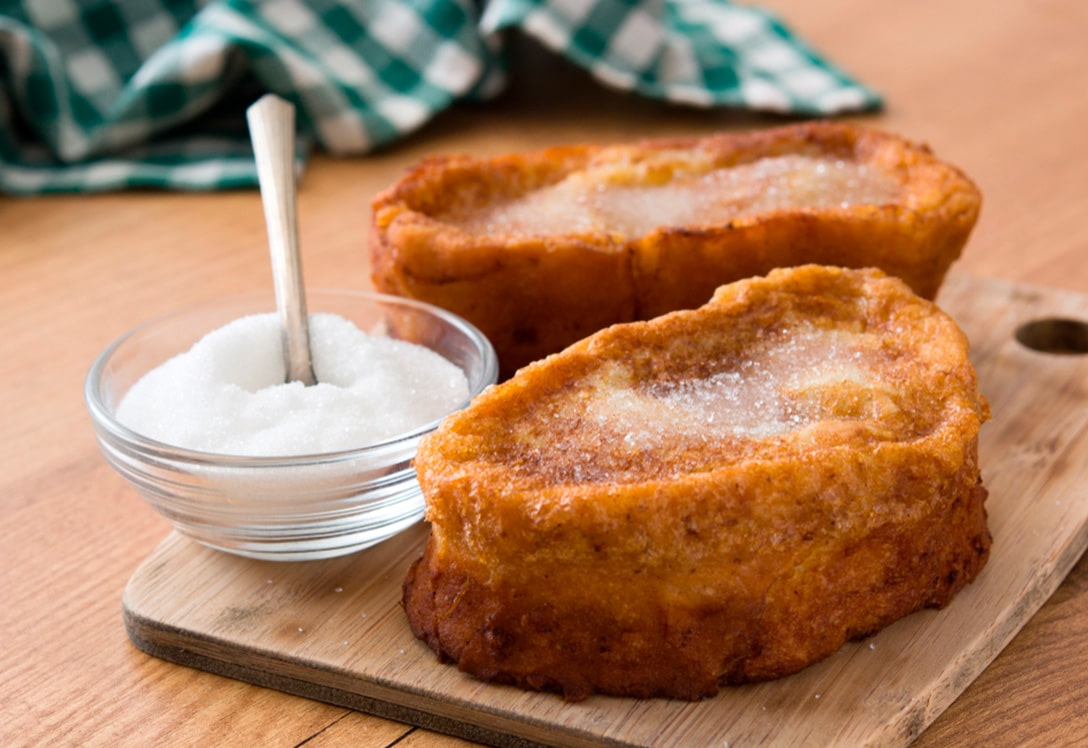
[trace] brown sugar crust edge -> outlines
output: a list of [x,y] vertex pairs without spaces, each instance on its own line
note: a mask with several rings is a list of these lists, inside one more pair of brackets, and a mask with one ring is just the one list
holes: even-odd
[[[794,294],[820,286],[831,309],[864,286],[872,307],[892,328],[916,320],[908,334],[929,345],[927,370],[944,373],[916,386],[937,397],[942,412],[935,422],[898,424],[895,438],[879,439],[824,429],[805,445],[769,444],[761,452],[693,474],[605,485],[563,483],[554,476],[493,459],[506,448],[489,442],[511,438],[493,419],[517,415],[562,387],[562,380],[629,346],[627,327],[606,331],[526,370],[447,422],[421,445],[417,467],[427,500],[433,535],[404,584],[404,604],[412,630],[441,657],[480,678],[582,698],[591,693],[695,699],[714,694],[720,685],[783,677],[834,653],[845,641],[872,633],[921,607],[941,607],[981,571],[991,546],[977,461],[977,433],[988,412],[967,359],[967,341],[949,319],[911,295],[901,284],[874,274],[803,268],[790,273]],[[720,315],[742,314],[761,325],[760,310],[782,307],[782,274],[775,279],[734,285],[717,294]],[[673,314],[655,325],[662,337],[675,339],[699,312]]]
[[[369,244],[373,282],[378,290],[428,301],[460,314],[480,328],[495,345],[505,375],[612,323],[648,319],[673,310],[699,307],[720,284],[767,273],[773,268],[812,263],[854,267],[877,267],[906,281],[919,296],[934,298],[951,263],[957,259],[977,219],[982,197],[965,174],[936,158],[926,146],[886,133],[843,123],[812,122],[791,126],[686,139],[653,140],[627,145],[574,145],[484,159],[456,156],[429,158],[375,198]],[[522,235],[472,236],[442,219],[446,215],[510,198],[555,181],[594,162],[628,162],[635,175],[644,161],[667,166],[670,153],[717,168],[769,156],[797,153],[857,160],[894,175],[904,186],[904,198],[894,204],[787,210],[745,216],[722,226],[664,226],[642,237],[589,232],[538,236]]]

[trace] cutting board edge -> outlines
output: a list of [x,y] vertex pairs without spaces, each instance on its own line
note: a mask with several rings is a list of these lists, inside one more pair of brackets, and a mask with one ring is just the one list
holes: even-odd
[[[415,694],[415,699],[429,702],[430,709],[404,704],[404,689],[387,687],[368,679],[354,679],[366,685],[366,689],[341,688],[283,674],[261,665],[281,663],[305,668],[305,661],[269,653],[256,656],[250,650],[246,655],[247,665],[229,657],[217,657],[200,651],[213,649],[229,655],[234,647],[229,641],[196,635],[182,628],[163,623],[137,613],[126,601],[127,595],[122,599],[122,617],[127,636],[136,649],[155,658],[240,681],[391,720],[409,727],[419,727],[497,748],[552,748],[556,746],[594,748],[644,748],[638,744],[592,735],[581,735],[549,724],[533,725],[531,720],[506,717],[502,720],[520,731],[549,732],[562,736],[561,742],[538,740],[508,731],[493,729],[474,721],[468,713],[460,717],[449,714],[449,705],[422,694]],[[178,533],[170,533],[156,551],[178,537]],[[126,590],[139,575],[139,568],[126,586]],[[503,715],[489,714],[492,720]]]
[[[1070,540],[1054,558],[1054,562],[1047,573],[1036,577],[1036,584],[1027,584],[1024,595],[1019,604],[1010,609],[1006,615],[993,621],[991,626],[979,635],[977,649],[972,650],[973,657],[965,661],[964,666],[950,670],[951,678],[924,703],[908,704],[904,710],[910,730],[906,736],[908,744],[918,737],[987,669],[1054,594],[1088,549],[1088,523],[1070,538]],[[918,729],[914,731],[910,719],[913,711],[919,712],[921,717]],[[878,743],[870,743],[875,747]]]

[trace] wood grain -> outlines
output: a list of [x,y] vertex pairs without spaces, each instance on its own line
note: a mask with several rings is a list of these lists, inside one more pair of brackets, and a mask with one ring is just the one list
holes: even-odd
[[[102,461],[82,401],[82,381],[92,359],[111,339],[150,316],[211,297],[271,287],[259,196],[252,190],[213,194],[138,192],[23,200],[0,196],[0,554],[0,744],[16,746],[335,745],[443,748],[464,744],[438,734],[152,658],[131,646],[122,624],[121,598],[126,582],[169,529]],[[1065,0],[916,0],[768,0],[790,26],[833,60],[886,94],[887,110],[859,120],[929,143],[939,155],[962,167],[985,194],[981,219],[956,270],[977,279],[997,278],[1088,294],[1088,223],[1083,215],[1088,188],[1088,63],[1083,30],[1088,27],[1088,3]],[[299,218],[307,281],[312,287],[369,287],[365,246],[368,200],[424,155],[449,152],[498,153],[566,142],[698,134],[779,123],[780,117],[670,107],[605,90],[551,55],[529,53],[513,59],[511,91],[496,102],[456,107],[401,143],[365,158],[333,159],[318,154],[306,167],[299,197]],[[1088,559],[1084,559],[1002,653],[914,743],[917,748],[1084,745],[1088,733]],[[1018,463],[1031,471],[1031,457],[1021,453]]]
[[292,565],[247,561],[208,550],[178,535],[171,535],[133,575],[123,597],[126,625],[135,645],[155,656],[236,678],[498,746],[536,744],[629,746],[676,745],[895,746],[909,744],[982,671],[1053,592],[1088,544],[1088,357],[1030,351],[1015,340],[1016,330],[1029,321],[1056,317],[1088,320],[1088,297],[954,275],[939,299],[969,334],[981,385],[995,413],[981,436],[980,460],[991,495],[987,505],[995,544],[984,573],[944,610],[919,612],[795,676],[755,686],[725,689],[718,697],[694,704],[596,697],[574,705],[554,696],[483,684],[436,662],[432,652],[412,637],[400,607],[400,589],[408,564],[419,555],[427,530],[422,525],[372,549],[343,559]]

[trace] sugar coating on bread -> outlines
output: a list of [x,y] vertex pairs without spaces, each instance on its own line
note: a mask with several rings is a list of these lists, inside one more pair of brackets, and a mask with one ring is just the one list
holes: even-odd
[[614,326],[526,368],[447,420],[420,444],[416,463],[432,535],[405,583],[405,607],[412,630],[446,660],[483,679],[582,698],[591,693],[695,699],[713,695],[720,685],[783,677],[834,653],[845,641],[869,634],[922,607],[944,605],[984,566],[990,544],[977,457],[977,436],[989,408],[978,390],[965,336],[939,308],[878,271],[805,266],[722,287],[707,306],[645,322]]
[[[590,232],[617,233],[634,240],[664,226],[721,226],[739,218],[782,210],[844,208],[860,205],[881,205],[902,199],[906,192],[897,175],[852,159],[796,154],[761,157],[750,162],[722,167],[684,151],[661,151],[640,162],[636,170],[628,160],[603,161],[566,175],[559,181],[513,197],[476,206],[461,206],[440,217],[473,235],[548,235]],[[656,168],[661,172],[657,178],[645,178],[645,173]]]

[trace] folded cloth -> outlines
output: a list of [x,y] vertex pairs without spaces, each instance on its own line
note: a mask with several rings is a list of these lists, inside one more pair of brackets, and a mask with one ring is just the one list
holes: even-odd
[[766,10],[714,0],[637,2],[633,0],[405,0],[8,0],[0,12],[0,192],[23,195],[136,188],[203,190],[255,186],[256,173],[243,110],[263,93],[272,92],[294,103],[298,112],[300,165],[314,145],[334,155],[361,155],[410,133],[459,100],[488,100],[510,84],[502,47],[508,30],[523,32],[588,71],[604,84],[650,97],[696,106],[728,106],[801,115],[827,115],[880,108],[880,96],[823,58]]

